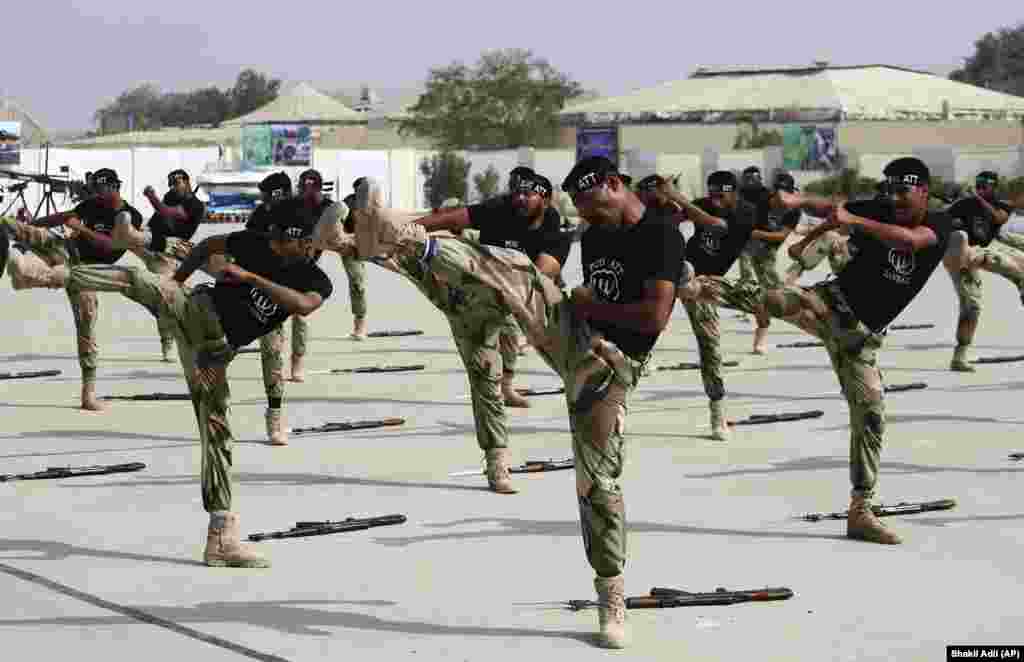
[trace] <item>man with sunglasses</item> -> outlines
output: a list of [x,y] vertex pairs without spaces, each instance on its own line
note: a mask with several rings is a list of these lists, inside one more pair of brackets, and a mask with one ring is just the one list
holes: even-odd
[[627,646],[623,569],[626,559],[626,529],[623,491],[619,481],[623,470],[625,418],[628,396],[636,387],[651,350],[671,316],[684,255],[683,240],[675,220],[660,211],[646,208],[618,176],[616,166],[604,157],[589,157],[578,162],[563,181],[562,189],[570,195],[578,212],[597,232],[587,231],[582,238],[582,261],[586,285],[574,289],[570,298],[524,253],[451,238],[431,236],[422,223],[403,223],[384,203],[373,180],[362,190],[353,211],[356,249],[362,258],[391,257],[406,267],[428,275],[477,311],[489,311],[494,319],[512,313],[538,353],[564,380],[573,440],[577,493],[585,553],[596,575],[594,585],[598,596],[599,644],[613,649]]
[[[80,264],[95,264],[112,265],[125,253],[125,248],[117,246],[112,236],[115,227],[123,222],[136,229],[141,228],[143,219],[140,213],[120,197],[120,182],[114,169],[103,168],[89,175],[87,184],[93,195],[71,210],[36,219],[31,224],[6,218],[0,219],[0,253],[8,255],[7,264],[14,290],[34,288],[66,289],[70,301],[77,334],[78,357],[82,373],[81,409],[91,411],[102,411],[104,407],[96,395],[95,386],[98,351],[95,333],[98,303],[94,293],[82,290],[67,279],[69,267]],[[67,226],[72,232],[66,238],[50,231],[57,226]],[[8,248],[9,236],[16,241],[15,248],[22,249],[11,253]],[[4,267],[0,263],[0,275]]]
[[[512,315],[495,313],[493,309],[474,305],[474,299],[466,290],[441,283],[414,263],[398,262],[401,271],[448,317],[456,345],[467,371],[478,444],[485,456],[486,474],[490,490],[503,494],[516,493],[511,480],[505,406],[527,406],[528,402],[514,390],[513,382],[519,347],[519,329]],[[560,231],[559,215],[546,205],[553,187],[548,179],[527,168],[519,167],[510,178],[510,192],[480,204],[442,210],[414,221],[430,232],[448,231],[456,235],[467,229],[479,230],[479,244],[513,250],[526,255],[539,270],[553,280],[558,276],[569,252],[572,239]]]
[[[889,199],[855,201],[836,206],[825,224],[829,230],[844,227],[850,231],[851,259],[837,276],[809,288],[792,286],[774,290],[735,284],[721,277],[694,276],[692,269],[685,269],[679,294],[686,299],[731,304],[757,314],[767,314],[794,324],[823,340],[850,410],[850,476],[852,488],[846,537],[882,544],[899,544],[902,540],[879,521],[870,508],[879,475],[879,460],[885,429],[884,389],[878,356],[889,325],[916,297],[946,253],[953,222],[947,213],[928,209],[930,171],[921,160],[909,157],[893,160],[885,168]],[[795,206],[798,195],[781,195],[782,202]]]
[[[270,566],[268,561],[240,543],[239,519],[233,510],[231,469],[233,437],[230,426],[228,365],[239,349],[279,327],[292,314],[308,315],[318,309],[333,291],[329,277],[313,263],[312,239],[316,219],[276,206],[267,211],[265,232],[259,233],[249,230],[209,237],[197,244],[170,279],[139,268],[76,266],[69,270],[68,283],[83,291],[116,292],[174,319],[178,332],[178,347],[200,434],[201,446],[201,489],[204,508],[210,515],[204,559],[207,566],[257,568]],[[183,285],[194,271],[215,257],[223,258],[216,285],[188,289]]]
[[[152,186],[147,186],[142,192],[155,210],[144,231],[137,230],[129,224],[117,224],[112,235],[116,242],[126,246],[138,256],[152,273],[170,277],[181,263],[175,254],[186,254],[191,247],[189,241],[194,235],[205,216],[205,206],[194,194],[188,173],[181,168],[170,172],[167,177],[168,190],[161,200]],[[173,362],[174,329],[172,320],[158,317],[157,324],[160,338],[163,362]]]
[[[755,167],[745,170],[746,177],[741,188],[742,197],[756,208],[754,231],[743,253],[748,256],[758,282],[764,289],[778,289],[782,283],[777,270],[776,257],[779,248],[799,222],[802,214],[799,209],[786,209],[779,203],[777,195],[779,191],[794,192],[798,190],[792,175],[783,171],[776,172],[771,190],[761,183],[760,171]],[[766,335],[771,322],[769,317],[757,317],[752,354],[763,355],[766,350]]]
[[982,308],[983,293],[980,270],[1001,275],[1017,287],[1024,300],[1024,254],[994,241],[1009,218],[1013,208],[995,197],[995,190],[998,185],[998,174],[989,170],[977,174],[974,194],[959,200],[949,207],[948,212],[953,219],[953,232],[944,265],[953,282],[959,300],[959,315],[956,336],[957,343],[950,365],[951,370],[961,372],[974,372],[976,368],[967,360],[967,351],[973,341]]

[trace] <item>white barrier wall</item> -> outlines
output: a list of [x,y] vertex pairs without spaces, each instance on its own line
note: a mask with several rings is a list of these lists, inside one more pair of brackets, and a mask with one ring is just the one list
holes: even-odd
[[[175,149],[139,147],[128,149],[98,150],[55,148],[49,151],[48,173],[58,175],[60,166],[68,166],[72,177],[82,179],[85,172],[107,167],[115,169],[125,184],[123,190],[126,199],[146,216],[152,212],[141,191],[148,185],[154,186],[161,195],[166,189],[166,174],[175,168],[185,168],[195,181],[202,171],[218,159],[216,147]],[[435,152],[409,149],[389,150],[338,150],[316,149],[312,165],[322,172],[325,180],[339,182],[335,197],[342,198],[351,192],[351,182],[359,176],[374,176],[383,183],[391,206],[404,209],[425,209],[429,206],[424,193],[424,178],[419,169],[421,161]],[[692,197],[703,195],[705,174],[711,169],[730,169],[740,171],[750,165],[759,165],[767,175],[778,165],[778,147],[761,150],[692,154],[636,153],[633,164],[645,172],[629,172],[629,163],[623,163],[630,175],[643,176],[651,167],[651,156],[656,170],[663,174],[682,173],[683,192]],[[469,179],[469,202],[479,197],[471,178],[493,165],[501,176],[500,189],[507,188],[508,171],[520,164],[529,166],[550,179],[557,190],[574,163],[575,155],[571,149],[540,150],[528,149],[481,152],[460,152],[471,164]],[[1018,145],[996,150],[958,150],[928,165],[942,172],[954,172],[956,181],[969,184],[979,170],[994,170],[1006,179],[1024,175],[1024,149]],[[879,178],[886,163],[907,153],[864,153],[856,156],[852,164],[866,177]],[[16,170],[39,173],[44,171],[44,152],[39,149],[23,149],[21,165]],[[41,187],[33,184],[24,191],[30,210],[35,211],[41,196]],[[823,172],[793,172],[800,185],[828,176]],[[1,213],[17,195],[5,191],[6,201],[0,205]],[[62,210],[70,206],[64,196],[58,195],[54,200]],[[294,179],[304,167],[282,168]],[[5,188],[15,182],[0,179]],[[266,168],[266,173],[282,169]],[[927,158],[925,149],[918,152]]]

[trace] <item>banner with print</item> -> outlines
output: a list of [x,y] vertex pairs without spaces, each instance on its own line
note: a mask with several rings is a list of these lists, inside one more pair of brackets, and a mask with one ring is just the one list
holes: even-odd
[[267,125],[243,125],[242,130],[242,158],[247,167],[272,166],[272,154],[271,127]]
[[311,166],[313,138],[309,125],[283,124],[281,125],[271,125],[272,156],[274,166],[296,166],[307,167]]
[[800,170],[807,171],[818,170],[831,171],[840,167],[835,127],[787,125],[783,129],[783,167],[788,170]]
[[611,160],[618,168],[619,162],[619,135],[618,126],[596,126],[592,127],[577,127],[576,161],[592,156],[601,156]]
[[0,165],[20,165],[21,136],[21,122],[15,121],[0,121]]

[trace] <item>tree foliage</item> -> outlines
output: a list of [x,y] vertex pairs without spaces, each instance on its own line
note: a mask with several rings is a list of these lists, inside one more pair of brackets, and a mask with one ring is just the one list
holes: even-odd
[[281,82],[251,69],[246,69],[240,73],[233,87],[224,90],[211,86],[184,92],[161,92],[155,85],[147,83],[121,93],[113,102],[96,111],[95,116],[108,134],[129,129],[141,130],[202,125],[217,125],[226,120],[246,114],[268,103],[277,97]]
[[484,52],[473,68],[458,61],[446,67],[431,69],[426,84],[426,91],[408,111],[409,117],[400,122],[400,131],[405,134],[414,134],[434,140],[443,149],[503,149],[529,145],[540,147],[555,146],[558,132],[558,113],[568,101],[582,95],[581,85],[526,49],[507,49]]
[[420,162],[420,171],[426,179],[425,186],[425,191],[430,207],[435,209],[440,207],[445,200],[451,198],[456,198],[463,202],[467,199],[468,183],[468,176],[471,163],[452,151],[444,151]]
[[483,173],[474,174],[473,179],[474,185],[479,195],[481,200],[489,200],[497,195],[500,183],[500,175],[493,165],[489,165]]
[[733,149],[746,149],[750,150],[759,149],[770,146],[783,146],[783,136],[781,132],[777,130],[771,130],[765,131],[761,130],[756,120],[752,118],[745,121],[749,125],[749,129],[745,127],[740,128],[734,141]]
[[1006,93],[1024,96],[1024,22],[1014,27],[1005,27],[993,32],[987,33],[974,42],[974,54],[966,58],[963,66],[950,74],[951,79]]
[[813,181],[807,184],[804,188],[805,192],[827,197],[838,195],[851,199],[874,195],[877,181],[871,178],[861,176],[857,169],[843,169],[838,174]]

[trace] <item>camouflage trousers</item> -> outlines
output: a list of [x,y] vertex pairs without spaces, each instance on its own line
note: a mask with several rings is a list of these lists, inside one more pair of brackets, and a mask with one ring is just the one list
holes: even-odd
[[233,439],[229,424],[230,392],[226,374],[228,364],[236,351],[228,344],[208,287],[189,291],[173,281],[135,267],[100,266],[76,266],[70,270],[69,283],[80,290],[117,292],[172,320],[184,377],[190,393],[201,439],[201,488],[204,507],[208,512],[232,510],[231,468]]
[[365,318],[367,313],[366,290],[366,276],[365,263],[351,256],[342,256],[343,265],[348,278],[351,311],[354,317],[358,319]]
[[739,282],[752,282],[756,277],[751,255],[745,247],[737,259],[739,271]]
[[[279,399],[284,397],[285,389],[284,369],[286,340],[286,322],[259,338],[262,372],[264,385],[267,397]],[[293,356],[305,356],[308,345],[309,322],[303,315],[291,315],[291,351]]]
[[[622,573],[626,558],[626,534],[624,496],[620,481],[624,458],[624,426],[629,394],[635,389],[647,358],[629,358],[576,315],[567,297],[522,252],[487,246],[454,238],[435,240],[436,250],[424,269],[455,298],[467,301],[479,315],[490,314],[499,319],[511,313],[539,355],[563,378],[573,439],[577,491],[584,547],[589,562],[599,576],[613,576]],[[403,238],[400,250],[407,255],[422,255],[425,245],[421,239]]]
[[508,447],[507,417],[501,387],[503,375],[513,375],[518,356],[518,327],[511,315],[501,313],[489,306],[478,306],[473,292],[450,287],[436,277],[415,258],[401,258],[397,260],[398,272],[414,283],[417,288],[447,317],[458,352],[467,372],[478,446],[484,451]]
[[[146,267],[150,272],[162,277],[170,277],[182,263],[173,257],[160,253],[147,251],[142,254],[142,259]],[[174,320],[161,316],[156,319],[163,354],[169,353],[174,343]]]
[[809,288],[790,286],[773,290],[766,290],[755,285],[736,283],[722,277],[698,276],[679,288],[679,298],[684,301],[697,301],[732,306],[756,315],[766,314],[793,324],[822,340],[849,407],[850,428],[850,477],[854,495],[873,496],[878,480],[880,454],[885,426],[884,387],[882,374],[878,366],[878,353],[883,343],[884,333],[874,333],[855,317],[835,281],[825,281]]
[[21,255],[12,250],[10,260],[19,262],[16,267],[19,277],[11,276],[15,289],[64,288],[69,300],[76,329],[77,351],[83,383],[95,383],[98,355],[98,347],[95,330],[98,313],[98,300],[93,292],[83,291],[53,269],[58,266],[71,267],[79,263],[76,254],[70,250],[67,241],[44,228],[11,222],[5,224],[14,230],[16,240],[30,251]]
[[706,395],[712,401],[718,401],[724,398],[725,390],[722,375],[722,356],[720,346],[720,326],[718,308],[713,303],[691,300],[684,303],[698,346],[702,381]]
[[1005,244],[1017,250],[1024,251],[1024,235],[1007,230],[1004,225],[998,234],[996,240]]
[[[765,289],[776,289],[781,287],[782,283],[777,270],[776,257],[778,248],[778,244],[771,244],[758,240],[749,241],[745,252],[750,256],[750,263],[758,282]],[[770,324],[770,317],[764,316],[758,316],[757,323],[759,328],[767,328]]]
[[1021,290],[1024,286],[1024,253],[1010,247],[1013,243],[1004,245],[992,241],[987,247],[975,246],[967,246],[965,255],[958,260],[948,253],[943,264],[951,278],[958,297],[959,307],[958,327],[956,340],[958,345],[965,346],[972,344],[977,322],[980,317],[983,305],[983,285],[980,271],[987,271],[1004,277]]
[[848,243],[848,237],[833,230],[824,233],[807,245],[798,260],[794,260],[787,269],[785,280],[786,285],[792,285],[807,271],[815,269],[824,259],[828,258],[832,272],[839,273],[844,268],[851,258]]

